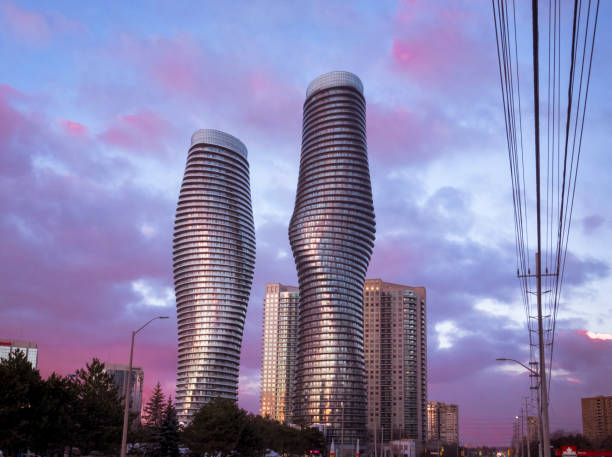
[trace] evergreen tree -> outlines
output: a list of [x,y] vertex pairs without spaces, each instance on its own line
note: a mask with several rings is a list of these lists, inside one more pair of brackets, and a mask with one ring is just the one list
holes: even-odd
[[77,408],[75,416],[75,442],[83,455],[87,455],[94,451],[102,452],[108,454],[115,453],[120,446],[123,419],[122,408],[119,393],[113,382],[113,376],[104,371],[104,364],[94,357],[91,364],[86,365],[86,369],[77,370],[78,393]]
[[42,381],[38,371],[32,367],[31,363],[27,361],[25,353],[19,350],[10,353],[8,358],[0,362],[0,431],[0,449],[8,451],[7,455],[14,455],[22,451],[26,451],[33,439],[37,435],[39,426],[39,416],[38,412],[42,391]]
[[164,396],[159,381],[155,387],[151,397],[145,406],[143,415],[144,421],[144,427],[147,439],[147,454],[156,457],[162,455],[160,452],[160,445],[162,438],[162,430],[164,419],[164,411],[165,407]]
[[65,447],[73,444],[76,437],[74,420],[78,406],[79,384],[69,378],[52,373],[50,377],[43,383],[42,395],[38,410],[39,418],[39,429],[32,444],[38,453],[50,455],[54,453],[63,454]]
[[176,411],[171,396],[168,396],[168,400],[165,407],[162,428],[160,446],[160,452],[163,457],[178,457],[179,453],[178,447],[180,438],[178,421]]

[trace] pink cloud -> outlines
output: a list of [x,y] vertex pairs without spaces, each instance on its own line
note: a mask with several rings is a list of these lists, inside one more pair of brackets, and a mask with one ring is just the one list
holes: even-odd
[[[165,100],[172,99],[188,110],[193,110],[193,100],[198,100],[204,107],[204,112],[214,112],[215,128],[235,130],[227,125],[245,124],[253,129],[254,134],[259,135],[263,131],[268,138],[271,130],[276,135],[295,137],[293,132],[300,130],[299,122],[304,95],[303,88],[297,89],[267,67],[250,65],[246,62],[223,55],[218,55],[200,44],[197,39],[187,33],[170,38],[162,37],[143,39],[123,33],[108,51],[124,60],[132,68],[137,70],[142,81],[154,85],[153,91]],[[239,104],[227,102],[230,100],[240,100]]]
[[98,136],[103,141],[107,144],[116,147],[143,152],[144,149],[151,148],[158,149],[162,146],[162,142],[171,130],[171,126],[165,119],[150,111],[141,111],[132,115],[123,115],[116,118],[107,129]]
[[50,27],[45,17],[39,13],[23,9],[11,2],[3,2],[0,8],[0,10],[9,28],[19,37],[33,43],[43,43],[47,41],[50,35]]
[[418,84],[426,86],[453,86],[460,85],[464,91],[467,84],[485,80],[493,81],[495,66],[493,50],[489,53],[482,43],[482,37],[470,35],[470,29],[477,30],[482,26],[470,12],[451,9],[438,9],[428,5],[418,9],[407,3],[401,5],[396,14],[396,33],[391,50],[391,66],[400,73],[406,75]]
[[367,123],[369,150],[382,162],[414,164],[432,160],[445,153],[450,145],[456,148],[463,144],[469,136],[455,122],[450,120],[433,106],[418,106],[411,110],[403,108],[391,108],[380,104],[370,103],[367,110]]
[[87,28],[81,23],[73,20],[55,11],[51,11],[43,13],[24,9],[10,1],[0,3],[0,17],[6,25],[6,28],[12,32],[15,37],[28,43],[38,45],[47,44],[54,37],[68,34],[72,35],[85,36],[88,32]]
[[593,340],[612,341],[612,334],[606,333],[598,333],[590,331],[584,331],[584,334],[589,338]]
[[67,120],[59,120],[58,122],[65,132],[70,135],[76,137],[87,137],[89,133],[88,129],[83,125],[79,123],[73,121]]
[[201,57],[197,57],[189,50],[187,45],[183,43],[179,46],[174,46],[164,40],[160,45],[157,56],[155,56],[151,65],[151,72],[154,79],[161,85],[172,92],[180,94],[191,93],[198,90],[198,85],[203,84],[205,79],[198,69],[197,63],[201,65],[203,64]]
[[215,67],[207,68],[208,56],[191,36],[183,34],[177,37],[170,38],[155,36],[149,39],[143,39],[126,33],[122,33],[108,51],[112,56],[121,58],[132,67],[136,67],[142,72],[141,77],[156,84],[169,94],[183,96],[193,96],[204,90],[214,93],[219,87],[210,87],[207,81]]

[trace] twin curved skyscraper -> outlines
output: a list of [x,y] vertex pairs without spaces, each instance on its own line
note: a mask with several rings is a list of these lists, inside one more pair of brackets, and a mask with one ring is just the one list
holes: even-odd
[[[353,73],[333,72],[317,77],[308,87],[304,105],[302,150],[294,213],[290,221],[289,236],[298,274],[300,299],[293,421],[308,424],[324,424],[338,443],[343,435],[347,440],[365,436],[366,414],[366,384],[363,331],[363,286],[374,243],[375,222],[367,152],[365,106],[362,83]],[[178,315],[179,353],[176,402],[180,421],[187,422],[202,404],[217,396],[236,399],[242,333],[254,268],[255,244],[246,147],[234,137],[214,130],[200,130],[193,135],[176,215],[174,239],[174,275]]]
[[180,422],[187,423],[203,404],[217,397],[236,399],[243,329],[253,276],[255,257],[255,236],[251,202],[247,150],[243,143],[231,135],[215,130],[198,130],[192,136],[175,219],[173,251],[175,292],[177,305],[178,329],[178,361],[176,395],[177,416]]
[[342,435],[350,441],[365,435],[366,409],[366,381],[363,333],[363,286],[374,242],[375,222],[367,152],[365,106],[362,83],[354,74],[346,72],[332,72],[316,78],[308,88],[304,105],[302,149],[295,207],[289,229],[289,236],[297,270],[300,296],[294,408],[294,421],[310,424],[317,423],[326,424],[338,443]]

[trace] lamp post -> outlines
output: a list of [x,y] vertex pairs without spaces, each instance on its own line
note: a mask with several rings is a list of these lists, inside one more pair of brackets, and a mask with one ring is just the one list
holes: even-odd
[[153,321],[157,319],[168,319],[168,316],[158,316],[151,319],[143,325],[137,331],[132,331],[131,340],[130,356],[129,361],[127,379],[124,400],[125,403],[124,408],[123,429],[122,434],[121,457],[125,457],[126,455],[127,436],[129,408],[131,375],[133,358],[134,341],[136,334],[143,329]]
[[518,451],[519,449],[518,443],[519,443],[518,421],[518,416],[515,416],[513,422],[513,427],[512,442],[511,446],[514,451],[514,454],[518,457],[519,457]]
[[[547,457],[545,450],[545,444],[550,442],[548,434],[548,428],[543,425],[543,405],[539,400],[538,403],[538,430],[540,438],[540,457]],[[496,358],[496,361],[510,361],[516,363],[520,365],[524,368],[529,371],[532,376],[539,378],[539,387],[544,382],[545,384],[546,380],[542,380],[539,373],[535,370],[531,368],[519,361],[514,359],[508,358]],[[530,362],[530,364],[537,365],[537,362]],[[541,392],[540,388],[538,388],[538,394],[542,393]],[[540,401],[540,395],[537,396]]]

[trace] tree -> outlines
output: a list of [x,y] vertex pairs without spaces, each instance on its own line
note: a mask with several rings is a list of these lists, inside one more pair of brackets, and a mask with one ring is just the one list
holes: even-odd
[[320,430],[314,427],[310,427],[308,428],[303,428],[300,432],[301,437],[303,445],[302,453],[312,449],[317,449],[323,451],[326,447],[325,437]]
[[238,456],[247,457],[251,457],[262,456],[266,448],[264,440],[262,436],[258,432],[255,422],[256,415],[248,414],[236,446],[236,452]]
[[242,432],[247,423],[247,415],[245,411],[238,408],[234,400],[219,397],[203,405],[194,416],[192,421],[185,429],[182,435],[182,441],[192,451],[202,456],[207,453],[211,455],[220,455],[220,457],[226,457],[236,449]]
[[584,435],[580,434],[573,434],[566,432],[562,430],[558,430],[551,434],[550,439],[551,446],[557,449],[561,449],[562,446],[567,446],[569,445],[574,446],[578,449],[587,450],[592,449],[592,444]]
[[164,420],[164,408],[165,410],[164,396],[159,381],[155,387],[151,397],[144,408],[143,414],[144,422],[144,429],[146,433],[147,449],[147,453],[155,457],[160,456],[160,445],[162,433],[162,428]]
[[171,396],[168,396],[168,400],[165,408],[161,432],[160,449],[161,456],[178,457],[179,453],[178,446],[180,438],[178,421],[176,411]]
[[41,400],[38,407],[39,423],[39,429],[33,441],[33,448],[42,454],[63,453],[66,446],[73,444],[76,437],[74,432],[75,428],[74,418],[78,407],[78,401],[79,385],[69,378],[52,373],[48,379],[43,382]]
[[25,353],[18,350],[10,353],[8,358],[0,361],[0,412],[0,449],[8,450],[8,455],[13,455],[26,450],[38,432],[39,424],[38,411],[42,390],[42,381],[38,370],[34,369],[31,363],[27,361]]
[[609,435],[600,442],[598,448],[601,450],[612,450],[612,435]]
[[86,365],[86,369],[81,369],[76,372],[78,385],[77,408],[75,415],[75,443],[84,455],[91,454],[92,450],[110,454],[116,453],[120,446],[123,419],[122,408],[119,393],[113,382],[113,376],[104,371],[104,364],[94,357],[92,363]]

